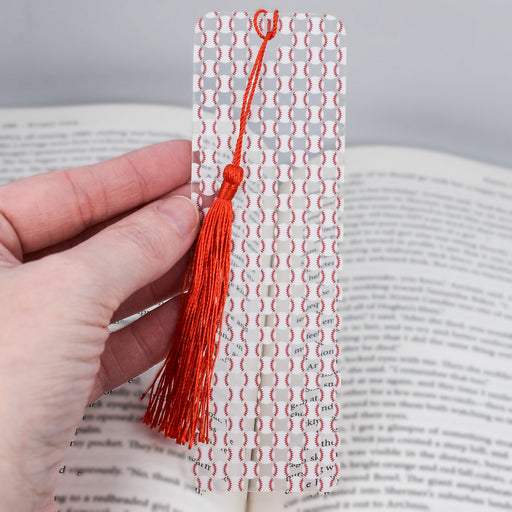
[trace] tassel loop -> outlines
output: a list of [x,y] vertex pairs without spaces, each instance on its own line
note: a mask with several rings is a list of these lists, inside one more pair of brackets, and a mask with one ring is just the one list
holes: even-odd
[[274,11],[272,21],[269,19],[267,19],[267,33],[265,34],[261,31],[259,26],[258,19],[261,14],[267,15],[267,11],[264,9],[260,9],[255,13],[253,23],[254,23],[254,27],[257,33],[262,39],[266,39],[270,40],[276,35],[278,27],[278,10]]

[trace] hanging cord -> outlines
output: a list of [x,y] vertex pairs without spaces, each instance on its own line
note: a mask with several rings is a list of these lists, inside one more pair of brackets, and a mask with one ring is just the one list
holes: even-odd
[[195,251],[184,281],[177,323],[169,354],[151,386],[145,394],[149,394],[148,408],[142,421],[152,428],[156,428],[166,436],[176,439],[177,443],[192,446],[198,433],[198,442],[208,442],[209,405],[213,372],[218,353],[224,310],[229,283],[231,252],[231,236],[233,217],[232,199],[243,179],[244,173],[240,166],[244,133],[252,102],[258,84],[267,43],[277,34],[278,20],[278,10],[274,11],[272,22],[267,19],[267,31],[264,35],[258,26],[259,16],[268,12],[262,9],[256,12],[253,19],[254,28],[263,41],[259,50],[248,80],[241,108],[239,132],[232,163],[226,166],[223,173],[223,182],[216,198],[206,216],[198,238]]
[[243,138],[245,131],[246,122],[250,114],[250,110],[252,102],[258,83],[263,61],[264,54],[268,43],[277,34],[278,20],[278,11],[276,10],[273,15],[273,21],[267,20],[268,27],[266,35],[263,35],[258,25],[258,18],[261,13],[267,14],[267,10],[261,9],[254,14],[254,26],[257,33],[263,40],[248,80],[241,108],[239,133],[233,159],[233,165],[237,166],[240,164],[242,149]]

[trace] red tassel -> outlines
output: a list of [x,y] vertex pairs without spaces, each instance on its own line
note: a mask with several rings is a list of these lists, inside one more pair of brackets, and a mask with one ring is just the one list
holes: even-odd
[[175,438],[178,443],[192,446],[197,426],[199,426],[199,442],[205,442],[208,438],[208,410],[212,376],[218,352],[218,344],[229,282],[231,250],[231,235],[233,212],[231,200],[243,178],[243,169],[229,164],[224,171],[224,181],[217,197],[207,214],[198,238],[194,256],[189,268],[190,281],[187,293],[183,294],[171,351],[157,377],[148,391],[150,398],[148,409],[142,421],[152,428],[158,427],[167,437]]
[[254,15],[254,27],[263,40],[250,75],[244,97],[240,118],[240,129],[232,163],[226,166],[223,176],[224,180],[217,196],[207,214],[198,238],[194,254],[183,289],[188,286],[188,293],[183,293],[176,328],[169,355],[148,391],[150,404],[142,421],[152,428],[156,428],[166,436],[176,439],[177,443],[192,446],[197,432],[199,442],[208,442],[209,408],[212,376],[218,352],[224,308],[228,292],[231,254],[231,236],[233,213],[231,201],[243,179],[243,170],[240,166],[242,143],[246,123],[262,66],[263,57],[268,41],[274,37],[277,31],[278,11],[274,11],[272,27],[269,21],[267,34],[262,34],[258,26],[258,16],[267,11],[261,10]]

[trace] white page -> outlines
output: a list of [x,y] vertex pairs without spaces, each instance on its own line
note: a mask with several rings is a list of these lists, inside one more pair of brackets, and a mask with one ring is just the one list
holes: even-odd
[[197,493],[194,479],[190,478],[191,451],[143,425],[140,420],[147,406],[139,398],[150,384],[154,375],[151,371],[115,390],[86,409],[83,420],[62,467],[56,496],[57,511],[76,512],[84,510],[98,512],[108,509],[113,512],[122,512],[126,510],[157,511],[195,511],[203,507],[208,510],[241,512],[245,509],[246,493],[206,493],[201,495]]
[[339,489],[330,495],[312,497],[251,495],[249,499],[254,510],[285,508],[296,511],[343,510],[360,511],[381,510],[463,512],[510,510],[512,506],[512,295],[510,288],[512,277],[512,171],[419,150],[374,147],[347,151],[343,288],[344,338],[342,345],[342,451],[343,475]]
[[[190,473],[189,451],[142,425],[139,420],[146,408],[139,398],[152,382],[152,371],[119,388],[87,409],[62,467],[56,496],[57,512],[99,511],[122,512],[129,510],[160,512],[195,511],[202,507],[212,510],[241,511],[245,509],[246,495],[242,493],[199,495],[184,476]],[[86,165],[110,158],[140,147],[170,139],[190,137],[191,113],[189,109],[146,105],[96,105],[88,106],[32,109],[0,109],[0,184],[29,175],[54,169]]]
[[58,168],[77,167],[109,159],[137,148],[175,138],[190,138],[191,114],[190,109],[152,105],[115,105],[94,105],[69,107],[0,109],[0,183],[30,175]]

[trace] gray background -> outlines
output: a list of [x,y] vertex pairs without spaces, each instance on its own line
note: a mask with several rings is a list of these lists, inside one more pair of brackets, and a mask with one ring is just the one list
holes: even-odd
[[148,102],[189,106],[191,102],[192,29],[197,18],[209,11],[255,10],[261,7],[291,11],[327,12],[343,19],[348,33],[347,144],[352,145],[366,143],[389,143],[440,150],[512,167],[512,2],[508,0],[284,0],[280,2],[225,0],[0,0],[0,107],[60,105],[99,102]]

